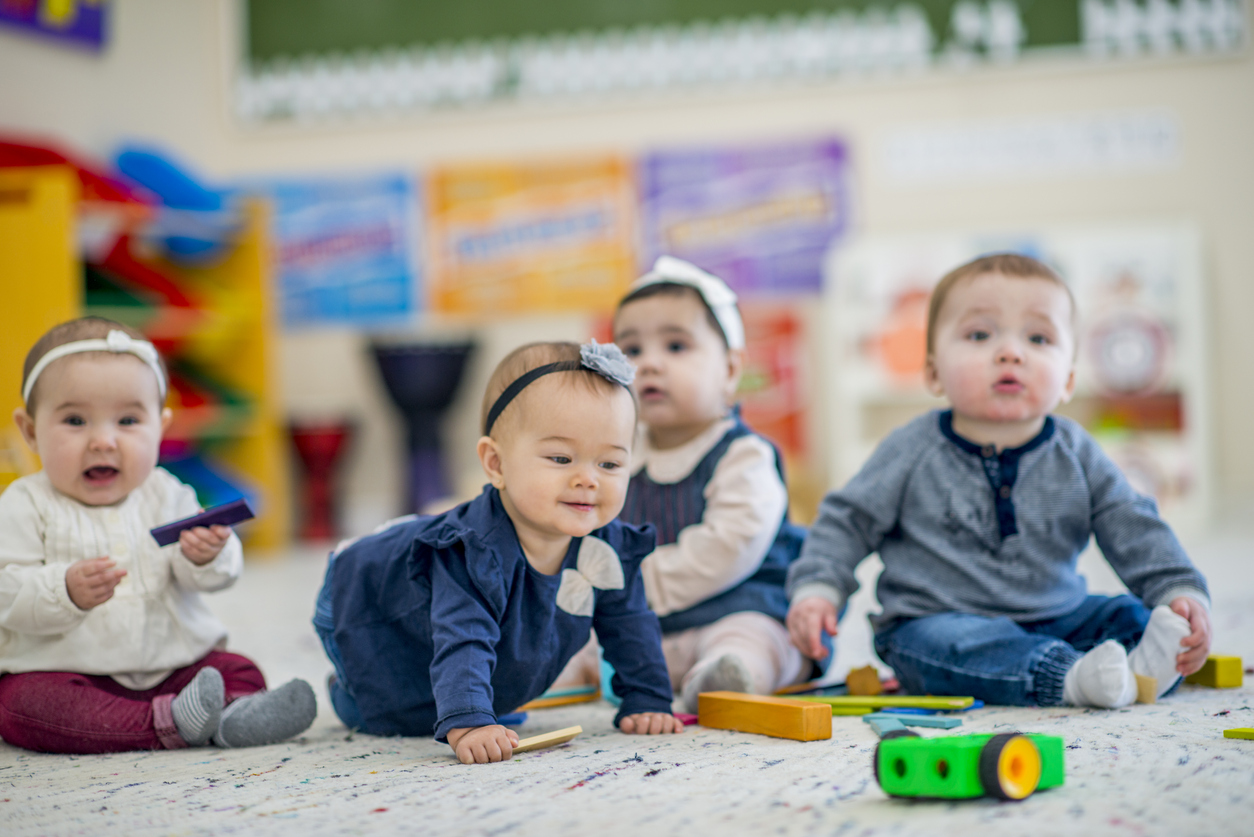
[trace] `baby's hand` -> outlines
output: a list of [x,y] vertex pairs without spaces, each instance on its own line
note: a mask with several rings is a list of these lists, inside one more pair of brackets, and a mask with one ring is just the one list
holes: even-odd
[[213,560],[220,552],[232,532],[229,527],[221,525],[214,525],[209,527],[196,527],[185,530],[180,534],[179,541],[181,551],[193,564],[204,565]]
[[67,592],[72,602],[81,610],[90,610],[111,598],[115,587],[128,572],[124,569],[117,569],[114,561],[106,556],[93,559],[85,559],[71,564],[66,571],[65,580]]
[[621,720],[619,725],[622,732],[628,734],[658,734],[683,732],[684,728],[683,723],[670,714],[658,712],[654,713],[646,712],[626,716]]
[[1189,621],[1192,632],[1182,640],[1181,644],[1186,650],[1177,655],[1177,671],[1186,676],[1194,673],[1199,670],[1205,662],[1210,648],[1212,629],[1208,612],[1200,603],[1187,596],[1181,596],[1172,600],[1170,604],[1171,610]]
[[811,596],[792,603],[787,614],[786,622],[791,641],[797,649],[810,658],[820,660],[827,656],[828,651],[821,641],[821,634],[824,630],[833,637],[837,634],[838,613],[834,604],[821,596]]
[[509,760],[512,756],[513,747],[518,746],[519,738],[515,732],[500,725],[490,725],[474,728],[459,728],[450,730],[447,736],[448,742],[454,749],[459,760],[464,764],[499,762]]

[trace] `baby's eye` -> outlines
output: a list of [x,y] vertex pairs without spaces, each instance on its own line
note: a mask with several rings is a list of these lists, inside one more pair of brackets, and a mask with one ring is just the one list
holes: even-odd
[[681,353],[687,349],[687,344],[681,341],[673,341],[667,344],[667,351],[671,353]]
[[135,425],[140,423],[140,418],[133,416],[125,416],[119,420],[119,424],[124,426],[128,426]]
[[1048,345],[1052,342],[1048,336],[1043,334],[1036,334],[1029,337],[1030,342],[1037,345]]
[[637,356],[642,352],[638,346],[630,345],[619,345],[624,354],[629,357],[635,357]]
[[85,426],[86,422],[81,416],[75,415],[68,415],[63,419],[63,423],[73,426],[79,427],[80,426]]
[[622,467],[621,463],[614,461],[607,461],[601,463],[601,467],[606,470],[611,471],[617,470]]
[[968,333],[968,339],[978,343],[989,339],[990,335],[988,331],[976,329]]
[[555,463],[561,465],[570,464],[572,460],[570,457],[562,455],[554,455],[546,457],[546,458]]

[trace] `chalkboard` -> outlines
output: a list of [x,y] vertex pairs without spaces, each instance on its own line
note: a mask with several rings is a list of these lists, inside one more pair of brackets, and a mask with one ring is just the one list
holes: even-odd
[[[900,5],[911,5],[925,12],[942,48],[953,27],[955,5],[985,9],[988,3],[969,0],[910,0],[904,4],[866,0],[548,0],[538,3],[504,0],[247,0],[248,55],[253,62],[265,62],[274,58],[501,39],[708,22],[755,17],[774,18],[787,14],[802,16],[817,12],[827,14],[843,10],[858,12],[877,7],[890,10]],[[1007,0],[1017,6],[1024,30],[1024,47],[1075,45],[1081,43],[1080,0]]]

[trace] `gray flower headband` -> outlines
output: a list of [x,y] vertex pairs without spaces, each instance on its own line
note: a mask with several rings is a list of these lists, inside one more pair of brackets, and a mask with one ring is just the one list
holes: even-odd
[[64,344],[50,350],[42,356],[32,369],[25,382],[22,393],[24,403],[29,404],[30,395],[39,376],[52,362],[68,355],[85,352],[102,351],[118,354],[132,354],[144,362],[156,375],[162,401],[166,398],[167,382],[159,362],[157,350],[152,343],[134,338],[122,331],[114,329],[108,332],[105,338],[87,339]]
[[488,412],[483,433],[488,436],[494,424],[508,404],[527,386],[539,378],[552,373],[585,369],[625,388],[629,387],[635,376],[634,368],[619,348],[613,344],[600,344],[594,339],[589,343],[580,346],[580,360],[559,361],[535,368],[525,373],[515,380],[501,393]]

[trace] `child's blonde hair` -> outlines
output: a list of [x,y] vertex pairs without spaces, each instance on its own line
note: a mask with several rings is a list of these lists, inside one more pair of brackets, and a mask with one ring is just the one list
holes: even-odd
[[[136,340],[147,342],[148,338],[136,329],[106,318],[95,316],[86,316],[56,325],[39,338],[29,351],[23,364],[22,387],[24,392],[28,378],[38,362],[50,351],[60,346],[84,340],[106,338],[110,331],[121,331]],[[34,417],[39,385],[37,380],[25,406],[28,415]],[[163,360],[157,352],[157,362],[168,381],[168,371]],[[111,352],[84,352],[88,355],[107,355]]]
[[940,311],[948,294],[957,284],[984,274],[1000,274],[1011,278],[1042,279],[1060,286],[1067,294],[1070,304],[1073,326],[1077,308],[1074,297],[1066,282],[1051,268],[1035,258],[1013,253],[999,253],[979,257],[952,270],[943,277],[932,291],[928,309],[926,340],[926,351],[929,358],[933,355],[936,325]]
[[[488,381],[481,406],[480,427],[485,428],[492,407],[511,384],[532,370],[554,363],[581,361],[581,345],[571,342],[535,342],[517,348],[500,361]],[[610,395],[619,390],[626,390],[635,408],[635,399],[630,390],[611,381],[590,368],[570,369],[563,379],[601,394]],[[487,434],[495,439],[504,428],[512,428],[522,419],[524,406],[521,396],[510,402],[514,409],[505,409]]]

